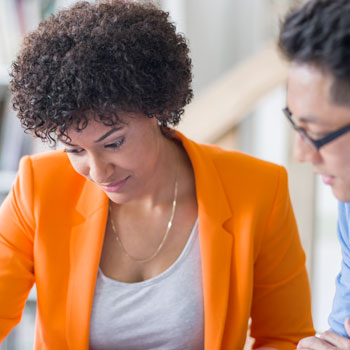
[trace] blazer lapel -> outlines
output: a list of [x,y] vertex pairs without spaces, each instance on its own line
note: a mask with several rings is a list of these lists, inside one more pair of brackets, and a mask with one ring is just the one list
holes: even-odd
[[202,263],[202,274],[204,303],[205,345],[205,350],[220,350],[224,331],[228,304],[231,270],[231,257],[233,245],[233,235],[225,229],[225,223],[232,218],[232,213],[214,163],[211,157],[193,142],[187,139],[178,132],[177,137],[181,140],[190,158],[194,170],[198,205],[200,243]]
[[203,294],[204,299],[205,331],[205,350],[220,350],[223,336],[227,309],[230,284],[231,257],[232,245],[232,236],[228,233],[218,224],[213,223],[212,218],[199,207],[199,222],[200,242],[202,262]]
[[95,287],[96,279],[104,237],[105,227],[108,214],[108,198],[102,190],[88,180],[85,184],[83,191],[76,208],[77,212],[76,214],[77,221],[71,232],[70,247],[70,262],[71,264],[67,300],[67,340],[69,349],[88,350],[90,317]]

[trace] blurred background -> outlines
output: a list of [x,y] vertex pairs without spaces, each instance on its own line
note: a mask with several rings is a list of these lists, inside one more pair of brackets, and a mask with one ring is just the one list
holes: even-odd
[[[195,141],[217,144],[229,149],[236,149],[285,166],[289,173],[289,182],[291,195],[303,245],[307,256],[307,263],[313,294],[313,316],[316,329],[320,333],[328,328],[327,320],[335,288],[335,278],[340,266],[340,249],[336,236],[337,204],[329,188],[321,184],[319,179],[314,176],[309,166],[297,164],[292,159],[293,132],[280,111],[285,105],[285,87],[287,67],[277,52],[275,44],[280,20],[289,8],[299,4],[296,0],[192,0],[158,0],[159,6],[169,12],[179,31],[188,38],[194,69],[193,85],[195,98],[186,110],[184,120],[179,129]],[[8,74],[11,63],[19,49],[24,36],[36,27],[40,21],[59,9],[77,2],[72,0],[0,0],[0,203],[9,191],[21,156],[46,150],[46,146],[24,134],[14,113],[11,109]],[[34,287],[27,302],[21,322],[0,346],[0,350],[25,350],[33,348],[36,296]]]

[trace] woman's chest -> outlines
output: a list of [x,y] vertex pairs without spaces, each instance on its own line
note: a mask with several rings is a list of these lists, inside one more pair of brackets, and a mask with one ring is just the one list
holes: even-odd
[[165,271],[153,278],[137,283],[125,283],[113,280],[104,275],[101,268],[98,273],[96,284],[90,324],[90,349],[143,349],[202,349],[204,340],[204,311],[202,284],[201,261],[197,224],[196,224],[185,247],[176,261]]
[[121,218],[116,223],[109,217],[107,223],[100,264],[101,268],[107,276],[118,281],[131,283],[143,281],[154,277],[162,273],[174,263],[184,249],[188,241],[198,215],[196,204],[192,204],[179,207],[173,217],[164,215],[144,216],[138,217],[137,215],[128,219]]

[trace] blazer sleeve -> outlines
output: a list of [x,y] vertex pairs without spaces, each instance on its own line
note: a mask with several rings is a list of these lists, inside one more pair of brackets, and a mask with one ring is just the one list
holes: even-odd
[[311,303],[309,282],[305,266],[305,255],[302,248],[289,196],[287,178],[287,174],[284,168],[280,167],[278,183],[266,228],[262,228],[262,234],[254,267],[254,285],[251,315],[252,319],[251,334],[255,339],[254,348],[263,347],[272,347],[280,350],[295,349],[297,344],[300,339],[314,334],[311,312]]
[[0,342],[6,337],[14,326],[19,323],[25,304],[26,300],[34,282],[33,255],[34,222],[33,209],[33,186],[31,161],[29,157],[25,157],[21,160],[18,174],[11,191],[2,204],[0,208]]

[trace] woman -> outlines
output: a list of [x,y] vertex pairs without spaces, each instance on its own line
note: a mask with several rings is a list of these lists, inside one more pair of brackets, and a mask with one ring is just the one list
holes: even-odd
[[15,185],[0,209],[0,332],[2,340],[19,320],[30,288],[36,282],[38,303],[35,349],[204,349],[243,349],[249,320],[252,316],[251,334],[256,340],[254,348],[294,349],[300,338],[313,334],[305,261],[288,195],[286,173],[281,167],[234,152],[224,151],[216,147],[197,144],[169,127],[178,124],[184,107],[191,99],[191,64],[185,39],[175,31],[166,14],[151,4],[117,0],[98,4],[80,3],[49,18],[25,39],[24,46],[13,66],[12,79],[13,104],[25,129],[43,140],[62,143],[65,149],[23,158]]

